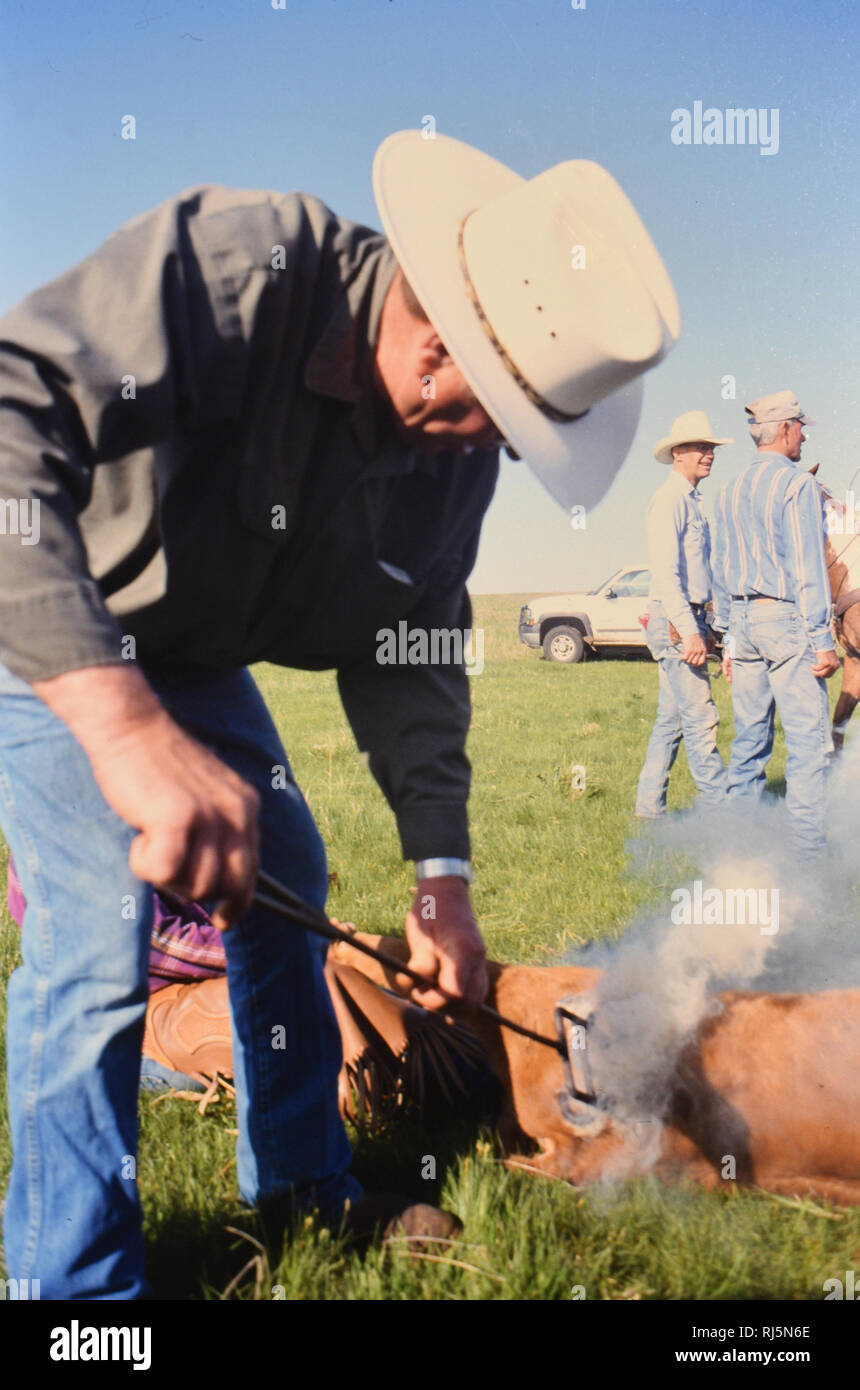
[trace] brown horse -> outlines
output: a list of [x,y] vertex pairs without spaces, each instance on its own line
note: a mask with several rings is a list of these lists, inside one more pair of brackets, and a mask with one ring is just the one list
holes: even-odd
[[[836,752],[840,751],[843,745],[846,726],[860,698],[860,527],[857,523],[852,492],[847,493],[851,504],[842,503],[819,482],[825,501],[828,523],[826,538],[826,556],[835,612],[836,634],[845,651],[842,688],[834,713],[832,734]],[[817,463],[810,471],[814,474],[818,467]]]

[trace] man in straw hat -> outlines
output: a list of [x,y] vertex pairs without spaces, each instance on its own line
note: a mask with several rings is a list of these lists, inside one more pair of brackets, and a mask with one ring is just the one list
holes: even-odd
[[337,1108],[338,1034],[324,983],[321,944],[252,901],[258,864],[319,907],[328,891],[324,847],[247,665],[260,659],[303,669],[333,669],[355,737],[395,814],[405,857],[416,861],[417,897],[406,919],[413,966],[434,982],[423,1001],[483,998],[486,955],[469,901],[468,683],[463,661],[396,665],[378,658],[380,629],[468,630],[471,619],[466,583],[496,480],[500,440],[522,456],[563,506],[598,502],[623,462],[639,418],[642,373],[664,357],[679,333],[676,296],[639,216],[607,171],[587,161],[568,161],[529,181],[457,140],[403,132],[387,138],[376,155],[373,184],[387,238],[340,218],[311,196],[197,187],[134,219],[87,259],[13,308],[2,323],[0,405],[4,443],[0,493],[40,510],[41,544],[0,535],[0,782],[0,824],[14,854],[24,893],[23,962],[9,986],[9,1092],[14,1158],[5,1215],[5,1253],[11,1277],[40,1276],[43,1298],[139,1298],[146,1292],[138,1194],[122,1163],[136,1148],[136,1103],[153,885],[214,902],[225,939],[234,1041],[240,1193],[250,1203],[311,1205],[333,1220],[358,1193]]
[[727,634],[724,668],[731,682],[735,730],[728,775],[728,796],[759,800],[765,787],[766,767],[773,749],[775,708],[779,710],[786,741],[786,799],[795,847],[803,857],[816,855],[824,848],[825,771],[832,748],[826,680],[839,668],[831,628],[833,605],[826,560],[824,496],[812,477],[800,464],[805,427],[816,423],[803,413],[792,390],[780,390],[745,406],[750,434],[758,449],[754,462],[721,490],[715,515],[715,554],[714,569],[716,625]]
[[707,663],[708,633],[704,611],[711,595],[709,526],[700,506],[699,484],[711,474],[715,448],[732,442],[729,438],[715,438],[705,412],[695,409],[676,418],[669,434],[658,442],[653,453],[659,462],[672,468],[670,474],[651,499],[646,516],[651,577],[647,642],[659,668],[659,691],[657,715],[637,788],[636,815],[646,820],[664,815],[670,772],[683,736],[690,770],[704,805],[716,805],[725,797],[726,769],[716,744],[719,715],[712,698]]

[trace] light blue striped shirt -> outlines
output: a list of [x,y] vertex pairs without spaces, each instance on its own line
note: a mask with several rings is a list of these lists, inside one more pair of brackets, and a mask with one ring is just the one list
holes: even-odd
[[683,637],[698,635],[699,629],[690,604],[706,604],[711,594],[710,555],[710,535],[707,521],[700,508],[700,498],[695,486],[674,468],[666,480],[652,497],[646,515],[651,581],[648,598],[661,601],[669,620]]
[[805,624],[813,651],[834,649],[830,627],[833,605],[825,555],[825,519],[823,495],[809,472],[782,454],[760,449],[753,464],[723,488],[718,499],[714,523],[714,555],[713,572],[716,624],[723,632],[727,629],[732,596],[763,596],[795,602]]

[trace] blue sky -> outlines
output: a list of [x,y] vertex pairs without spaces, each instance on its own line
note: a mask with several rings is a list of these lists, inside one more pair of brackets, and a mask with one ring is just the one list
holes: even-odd
[[[605,164],[633,200],[663,255],[681,301],[681,343],[647,381],[643,419],[628,460],[606,499],[577,531],[521,464],[505,463],[471,586],[478,592],[545,590],[595,584],[620,563],[645,558],[643,509],[665,472],[652,459],[653,444],[682,410],[705,408],[718,434],[735,435],[736,445],[720,451],[705,497],[749,458],[742,404],[764,392],[790,386],[818,422],[803,456],[838,490],[844,490],[860,460],[852,431],[859,417],[857,228],[860,223],[857,72],[858,9],[852,0],[699,3],[695,0],[588,0],[580,11],[567,0],[360,0],[290,0],[278,11],[266,0],[131,0],[126,3],[8,0],[0,26],[0,175],[5,193],[0,245],[0,309],[82,257],[121,222],[184,187],[205,181],[314,192],[342,214],[378,227],[370,182],[372,154],[384,135],[433,115],[439,131],[478,145],[528,178],[563,159],[587,157]],[[769,156],[750,146],[677,146],[670,141],[671,113],[700,99],[707,106],[779,109],[779,152]],[[135,116],[137,139],[120,139],[122,116]],[[722,399],[721,380],[736,377],[737,400]]]

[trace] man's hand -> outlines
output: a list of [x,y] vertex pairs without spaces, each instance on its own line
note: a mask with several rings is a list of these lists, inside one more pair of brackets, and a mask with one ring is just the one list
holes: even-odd
[[[411,992],[415,1001],[429,1008],[438,1009],[450,1003],[451,996],[473,1005],[482,1002],[487,992],[486,950],[471,908],[468,885],[460,878],[453,875],[419,881],[414,903],[406,918],[406,934],[411,952],[409,967],[437,984],[439,989],[422,990],[415,986]],[[408,977],[400,977],[404,987],[409,985]]]
[[681,656],[681,660],[692,666],[701,666],[706,662],[707,654],[706,644],[698,633],[692,636],[688,636],[683,639],[683,646]]
[[810,667],[815,676],[827,679],[839,669],[840,664],[835,650],[828,649],[815,652],[815,663]]
[[137,669],[107,665],[73,672],[34,685],[35,691],[68,726],[88,755],[97,782],[111,809],[140,832],[131,845],[128,863],[137,877],[189,899],[212,897],[220,899],[212,920],[224,930],[249,907],[258,871],[258,797],[254,790],[171,719]]
[[732,658],[729,654],[723,654],[721,662],[721,669],[723,675],[729,684],[731,684],[733,671]]

